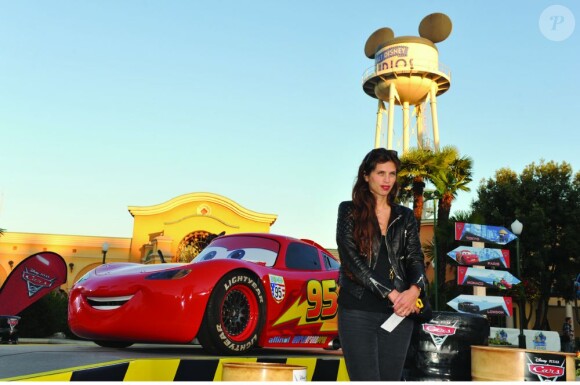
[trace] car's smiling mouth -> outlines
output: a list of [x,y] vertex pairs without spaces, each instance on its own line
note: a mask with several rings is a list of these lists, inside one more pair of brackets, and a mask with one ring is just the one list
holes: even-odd
[[90,306],[95,309],[100,310],[112,310],[116,309],[120,307],[131,299],[134,295],[126,295],[128,296],[108,297],[87,297],[87,301]]

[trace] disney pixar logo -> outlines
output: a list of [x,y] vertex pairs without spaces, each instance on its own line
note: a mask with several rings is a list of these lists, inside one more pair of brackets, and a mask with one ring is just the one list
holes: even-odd
[[525,381],[540,381],[542,382],[547,381],[555,382],[553,381],[565,381],[566,373],[565,362],[565,357],[551,354],[544,354],[526,353],[527,363],[527,369],[525,375]]
[[52,286],[55,280],[56,279],[51,277],[46,274],[39,272],[32,268],[31,269],[25,268],[22,274],[22,278],[27,284],[28,292],[28,296],[31,297],[36,294],[40,289],[53,287]]

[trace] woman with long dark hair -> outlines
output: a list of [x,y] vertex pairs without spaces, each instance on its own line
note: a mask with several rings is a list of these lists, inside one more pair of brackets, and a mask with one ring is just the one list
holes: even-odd
[[[401,381],[403,368],[415,321],[407,316],[419,311],[417,300],[425,285],[424,259],[419,238],[416,220],[411,209],[395,203],[398,187],[396,178],[401,164],[396,151],[378,148],[367,154],[360,165],[352,194],[352,201],[342,202],[339,206],[336,237],[341,264],[339,279],[338,318],[339,336],[350,381]],[[390,332],[380,327],[393,313],[406,318]]]

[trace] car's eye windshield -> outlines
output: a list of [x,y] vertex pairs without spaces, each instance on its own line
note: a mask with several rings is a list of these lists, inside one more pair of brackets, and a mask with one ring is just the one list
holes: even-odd
[[232,259],[248,261],[262,264],[266,266],[273,266],[276,260],[277,253],[271,250],[255,247],[228,249],[224,247],[214,246],[209,246],[203,250],[200,254],[193,259],[191,263],[196,263],[204,261],[220,259]]

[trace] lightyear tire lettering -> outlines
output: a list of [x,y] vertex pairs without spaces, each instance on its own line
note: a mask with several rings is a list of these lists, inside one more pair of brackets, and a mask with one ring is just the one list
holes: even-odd
[[209,299],[198,335],[198,340],[207,352],[214,354],[236,355],[246,353],[257,345],[259,336],[264,326],[266,309],[265,292],[260,280],[249,271],[237,270],[229,273],[222,277],[216,285]]

